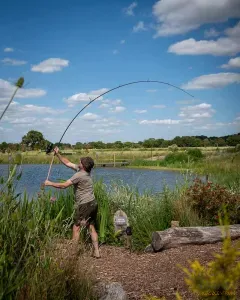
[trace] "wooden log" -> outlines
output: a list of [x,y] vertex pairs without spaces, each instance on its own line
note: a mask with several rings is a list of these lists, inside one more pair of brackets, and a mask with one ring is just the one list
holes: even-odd
[[[174,248],[182,246],[191,244],[195,245],[208,244],[215,243],[223,240],[224,235],[222,226],[213,226],[211,227],[180,227],[170,228],[166,230],[153,232],[152,237],[152,246],[154,251],[158,251],[170,248]],[[240,238],[240,224],[239,224],[229,226],[230,234],[232,240]]]

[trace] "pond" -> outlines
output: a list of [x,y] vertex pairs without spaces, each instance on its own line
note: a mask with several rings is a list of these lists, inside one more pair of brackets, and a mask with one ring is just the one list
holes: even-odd
[[[141,169],[119,168],[97,168],[92,170],[92,176],[94,180],[102,179],[105,184],[109,185],[113,181],[122,182],[122,184],[131,186],[137,188],[141,194],[144,190],[148,190],[154,193],[161,192],[165,184],[167,184],[169,188],[174,188],[177,182],[180,183],[184,181],[184,176],[180,174],[180,172],[165,170],[151,170]],[[28,165],[22,165],[22,169],[23,173],[21,178],[17,185],[16,192],[23,192],[25,189],[31,197],[40,190],[40,186],[46,179],[48,173],[49,165],[40,164],[36,165],[26,164]],[[74,171],[62,165],[53,165],[49,180],[53,181],[57,181],[61,179],[66,180],[70,178],[74,173]],[[7,176],[8,172],[8,165],[0,165],[0,176]]]

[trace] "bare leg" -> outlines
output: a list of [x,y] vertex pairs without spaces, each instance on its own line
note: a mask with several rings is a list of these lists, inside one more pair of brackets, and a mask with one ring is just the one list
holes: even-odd
[[77,242],[79,241],[80,235],[80,226],[73,225],[73,230],[72,239]]
[[95,229],[94,225],[90,225],[89,228],[90,233],[92,241],[92,242],[94,249],[94,257],[99,258],[100,258],[99,248],[98,241],[98,235]]

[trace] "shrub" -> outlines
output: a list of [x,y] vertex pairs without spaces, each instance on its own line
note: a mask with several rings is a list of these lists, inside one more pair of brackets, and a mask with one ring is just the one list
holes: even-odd
[[168,146],[168,149],[173,152],[177,152],[178,150],[178,146],[176,144],[172,144],[174,145]]
[[198,179],[196,179],[193,185],[189,187],[187,193],[190,203],[192,207],[198,214],[200,218],[204,218],[209,224],[214,225],[218,223],[218,213],[222,211],[224,205],[228,212],[230,223],[235,224],[240,223],[240,194],[234,194],[227,190],[226,188],[214,183],[210,182],[205,183]]
[[187,163],[188,161],[188,155],[185,153],[181,153],[182,152],[178,153],[171,153],[166,156],[164,160],[165,163],[170,164],[179,163],[179,162],[183,163]]
[[187,152],[187,153],[191,158],[192,160],[196,161],[203,158],[204,157],[202,151],[199,149],[189,149]]
[[240,152],[240,144],[237,144],[235,147],[235,151],[238,152]]

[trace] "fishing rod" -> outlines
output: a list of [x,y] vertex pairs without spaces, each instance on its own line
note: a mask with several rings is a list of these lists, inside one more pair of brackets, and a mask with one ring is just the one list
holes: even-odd
[[[177,89],[185,93],[193,98],[195,97],[183,89],[170,83],[162,81],[154,80],[138,80],[140,81],[135,81],[123,84],[122,84],[107,91],[97,96],[84,106],[74,117],[70,122],[63,133],[58,143],[60,144],[64,136],[71,125],[74,121],[79,115],[82,111],[86,109],[88,106],[101,97],[115,90],[122,88],[126,86],[142,83],[155,83],[167,85]],[[53,144],[52,144],[50,145],[49,145],[46,151],[47,154],[51,152],[53,148]],[[47,180],[48,180],[50,173],[51,169],[55,154],[54,154],[52,159],[48,173]]]

